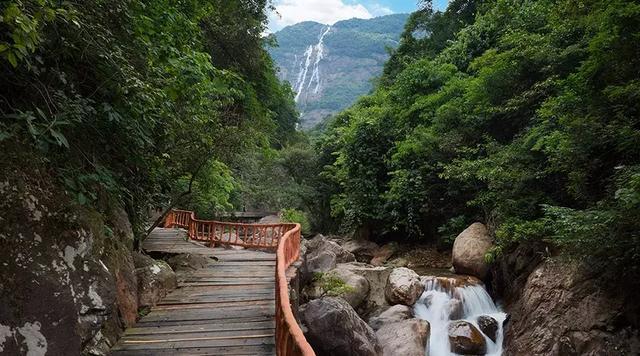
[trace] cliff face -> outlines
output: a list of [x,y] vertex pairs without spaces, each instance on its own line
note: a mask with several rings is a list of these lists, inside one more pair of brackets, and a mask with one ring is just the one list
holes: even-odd
[[280,70],[279,77],[289,82],[296,94],[296,102],[301,114],[301,127],[310,128],[321,122],[324,117],[338,112],[353,104],[358,97],[369,92],[372,87],[372,80],[381,74],[384,63],[388,57],[387,48],[393,48],[397,45],[407,19],[408,14],[395,14],[367,20],[357,19],[342,21],[330,26],[314,22],[305,22],[284,28],[275,34],[279,46],[271,49],[270,52]]
[[0,175],[0,243],[2,250],[0,258],[0,353],[11,355],[52,355],[105,354],[123,328],[133,324],[137,316],[137,284],[132,256],[133,233],[126,214],[116,203],[106,203],[102,212],[77,204],[60,188],[61,184],[47,172],[45,160],[38,160],[36,155],[20,154],[18,149],[2,153],[6,163]]
[[638,332],[638,321],[637,292],[633,291],[630,284],[605,275],[600,271],[591,271],[586,267],[559,257],[549,257],[542,246],[522,246],[515,251],[505,256],[493,273],[493,285],[497,292],[504,296],[505,306],[510,318],[505,327],[505,337],[504,350],[506,355],[633,355],[640,353],[640,340]]

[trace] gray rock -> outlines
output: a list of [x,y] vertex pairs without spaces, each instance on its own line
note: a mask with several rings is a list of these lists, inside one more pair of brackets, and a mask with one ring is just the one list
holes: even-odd
[[301,319],[307,330],[305,336],[314,349],[319,354],[331,356],[381,356],[382,350],[374,332],[358,315],[352,307],[343,299],[332,297],[327,297],[314,300],[301,307]]
[[368,310],[380,309],[385,307],[388,305],[385,298],[385,288],[391,269],[384,267],[378,267],[356,262],[352,262],[350,263],[346,263],[338,264],[337,268],[347,270],[365,278],[369,285],[369,292],[366,301]]
[[318,234],[313,239],[303,240],[302,248],[305,252],[304,257],[305,262],[304,273],[304,280],[311,280],[315,273],[321,272],[322,273],[327,272],[335,268],[338,263],[349,262],[355,261],[355,256],[346,250],[337,243],[328,239],[322,235]]
[[389,276],[385,289],[385,295],[386,299],[389,304],[402,304],[411,306],[416,302],[424,290],[424,286],[419,277],[414,271],[404,267],[400,267],[398,268],[394,268]]
[[336,268],[328,273],[339,278],[349,286],[351,290],[342,296],[341,297],[347,301],[352,307],[357,308],[364,302],[368,295],[370,288],[369,283],[366,278],[357,274],[340,264],[337,268]]
[[426,353],[426,346],[429,339],[430,330],[430,326],[427,321],[418,319],[410,319],[384,325],[375,333],[383,349],[383,356],[394,356],[398,355],[407,356],[424,356]]
[[414,314],[412,308],[401,304],[396,305],[392,306],[377,316],[371,317],[369,320],[369,324],[373,330],[379,330],[383,325],[395,323],[409,319],[413,318]]
[[171,290],[177,288],[177,279],[175,273],[167,263],[159,260],[155,260],[148,256],[138,253],[134,253],[134,263],[136,267],[136,275],[138,282],[138,303],[139,307],[146,307],[155,305]]
[[320,273],[327,272],[335,268],[337,263],[337,257],[333,252],[329,251],[322,251],[308,255],[307,260],[307,271],[312,274],[316,273]]

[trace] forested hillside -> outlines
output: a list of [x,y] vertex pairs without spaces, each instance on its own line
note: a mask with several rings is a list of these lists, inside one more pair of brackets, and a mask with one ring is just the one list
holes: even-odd
[[309,129],[322,122],[324,118],[345,109],[354,103],[359,97],[368,93],[373,86],[373,80],[381,74],[385,62],[388,58],[387,48],[396,48],[401,34],[409,14],[394,14],[370,19],[353,19],[340,21],[331,26],[309,21],[286,27],[273,35],[278,45],[269,49],[270,53],[279,69],[278,77],[289,82],[296,93],[297,106],[301,113],[301,128]]
[[632,1],[479,1],[457,0],[443,13],[434,13],[429,6],[411,15],[398,49],[394,52],[375,91],[334,118],[319,143],[328,198],[334,215],[348,228],[361,228],[389,238],[422,239],[450,243],[457,233],[474,221],[487,222],[498,239],[492,256],[521,241],[542,240],[564,247],[565,251],[587,259],[591,266],[603,265],[632,277],[640,268],[640,166],[640,88],[638,80],[640,53],[640,5]]
[[147,1],[143,2],[115,1],[64,2],[27,0],[6,2],[0,9],[0,68],[2,80],[0,91],[0,137],[3,157],[25,161],[33,155],[46,158],[47,166],[80,205],[96,205],[101,198],[109,197],[125,203],[131,215],[142,217],[148,207],[178,203],[195,209],[206,216],[220,210],[259,206],[250,178],[255,166],[277,161],[277,150],[296,140],[295,128],[298,118],[290,87],[277,79],[273,63],[266,50],[268,45],[262,35],[266,26],[267,1]]

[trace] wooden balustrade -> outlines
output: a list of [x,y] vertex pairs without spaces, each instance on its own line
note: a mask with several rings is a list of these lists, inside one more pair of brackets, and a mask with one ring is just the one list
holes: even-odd
[[233,245],[254,248],[276,250],[276,283],[275,287],[276,303],[275,307],[276,315],[276,350],[278,356],[316,356],[298,324],[291,308],[288,280],[286,274],[287,269],[299,258],[301,238],[300,225],[288,223],[276,224],[249,224],[202,220],[196,219],[194,212],[181,210],[172,210],[165,219],[165,227],[178,227],[187,229],[189,239],[207,244],[212,247],[216,245]]

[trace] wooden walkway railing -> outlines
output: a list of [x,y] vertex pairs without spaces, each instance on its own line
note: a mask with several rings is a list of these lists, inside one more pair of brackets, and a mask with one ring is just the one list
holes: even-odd
[[189,239],[205,243],[212,247],[219,245],[231,245],[272,250],[276,251],[276,263],[275,290],[276,304],[275,309],[276,321],[276,349],[277,355],[286,356],[293,355],[314,356],[315,354],[305,337],[295,318],[290,304],[288,284],[286,273],[291,264],[298,260],[300,252],[301,233],[299,224],[284,223],[280,224],[248,224],[200,220],[195,218],[195,212],[181,210],[172,210],[165,219],[165,227],[178,227],[187,229]]

